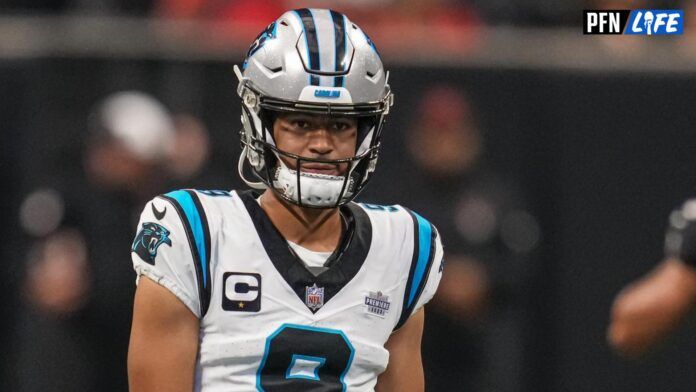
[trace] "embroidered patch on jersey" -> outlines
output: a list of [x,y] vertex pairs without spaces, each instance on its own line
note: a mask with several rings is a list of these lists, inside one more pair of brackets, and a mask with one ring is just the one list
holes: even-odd
[[163,244],[166,244],[171,247],[172,243],[169,237],[170,233],[166,228],[156,223],[148,222],[144,222],[141,229],[138,233],[132,245],[131,251],[136,253],[142,260],[154,266],[157,253],[157,248]]
[[312,287],[306,286],[306,290],[305,301],[306,305],[312,310],[315,311],[322,307],[324,303],[324,287],[318,287],[316,283]]
[[261,274],[251,273],[227,272],[223,274],[223,285],[222,308],[227,311],[259,312],[261,308]]
[[367,312],[376,315],[380,317],[385,317],[388,312],[390,307],[389,296],[386,296],[380,291],[376,292],[370,292],[365,298],[364,305],[365,303]]

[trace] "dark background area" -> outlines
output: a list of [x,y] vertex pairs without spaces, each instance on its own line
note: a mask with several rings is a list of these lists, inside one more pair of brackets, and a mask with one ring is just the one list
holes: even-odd
[[[629,362],[611,354],[604,337],[614,296],[624,285],[645,273],[660,260],[667,213],[695,192],[696,136],[692,126],[696,123],[696,81],[691,74],[561,71],[427,67],[389,67],[396,98],[396,104],[386,129],[381,159],[375,177],[361,200],[386,204],[400,201],[380,199],[380,191],[410,177],[401,163],[405,156],[404,130],[408,127],[421,92],[436,82],[464,88],[474,105],[486,140],[486,162],[519,184],[540,221],[542,236],[539,267],[535,272],[531,311],[527,312],[531,328],[525,363],[525,391],[695,391],[696,378],[691,370],[696,366],[696,324],[692,320],[663,346],[644,360]],[[23,328],[13,322],[20,291],[18,287],[28,238],[18,230],[18,205],[26,194],[37,187],[67,184],[79,175],[87,118],[96,101],[117,90],[145,90],[162,100],[170,109],[191,112],[203,120],[211,135],[213,151],[204,175],[193,186],[201,188],[240,188],[235,166],[238,153],[239,105],[232,63],[47,58],[0,63],[2,141],[0,163],[3,185],[2,295],[4,299],[2,347],[12,347],[12,329]],[[9,379],[14,371],[9,355],[3,355]]]

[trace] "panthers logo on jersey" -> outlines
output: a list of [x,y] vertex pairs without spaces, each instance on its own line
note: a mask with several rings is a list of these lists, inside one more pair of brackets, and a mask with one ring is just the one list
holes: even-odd
[[171,247],[172,243],[169,237],[170,233],[166,228],[156,223],[148,222],[144,222],[140,231],[137,235],[132,246],[132,251],[139,255],[141,259],[153,265],[154,265],[158,247],[164,244],[166,244]]

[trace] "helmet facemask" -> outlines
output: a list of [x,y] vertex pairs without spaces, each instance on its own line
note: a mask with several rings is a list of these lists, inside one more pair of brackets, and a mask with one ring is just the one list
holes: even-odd
[[[241,178],[250,186],[257,189],[271,188],[276,194],[286,201],[301,207],[318,208],[335,208],[353,200],[368,182],[376,166],[380,144],[381,131],[393,100],[389,90],[382,101],[359,104],[320,103],[297,101],[288,101],[264,96],[251,82],[239,73],[240,81],[238,92],[242,99],[242,128],[240,132],[243,149],[238,166]],[[295,113],[347,117],[356,117],[358,121],[358,131],[355,156],[342,159],[326,159],[305,157],[282,150],[277,147],[273,135],[273,127],[276,116],[280,113]],[[300,170],[307,163],[315,163],[348,167],[339,175],[331,175],[307,172]],[[251,182],[244,177],[243,170],[244,161],[248,161],[252,172],[262,182]],[[294,162],[294,168],[287,165],[285,161]]]

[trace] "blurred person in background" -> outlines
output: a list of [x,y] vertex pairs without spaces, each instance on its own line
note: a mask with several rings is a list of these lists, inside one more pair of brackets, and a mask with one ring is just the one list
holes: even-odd
[[144,93],[130,91],[113,94],[102,102],[92,115],[83,154],[84,177],[67,180],[60,189],[44,188],[35,190],[26,197],[20,209],[20,222],[24,230],[37,238],[29,253],[23,292],[26,304],[16,332],[18,336],[15,370],[15,391],[127,391],[125,362],[133,291],[131,269],[121,261],[130,254],[120,246],[131,239],[131,232],[137,223],[140,207],[150,195],[166,189],[173,182],[187,180],[189,175],[196,175],[207,158],[207,134],[199,121],[189,116],[173,117],[161,103]]
[[657,345],[678,328],[683,319],[693,310],[696,303],[696,199],[692,199],[683,204],[681,209],[673,211],[669,218],[669,226],[665,242],[665,258],[646,276],[626,286],[617,296],[612,308],[611,323],[608,329],[607,336],[610,345],[617,353],[630,358],[639,357]]
[[413,162],[402,162],[401,170],[406,170],[409,180],[391,188],[394,193],[389,199],[398,200],[431,217],[447,245],[446,268],[439,290],[427,315],[423,346],[426,370],[426,391],[514,391],[521,390],[525,298],[523,294],[530,274],[531,253],[538,244],[540,233],[536,220],[527,210],[523,199],[514,186],[486,167],[483,161],[483,137],[472,106],[468,98],[460,89],[436,85],[425,92],[407,135],[406,147]]

